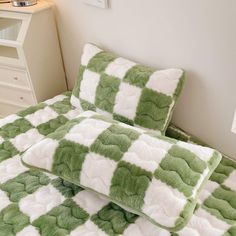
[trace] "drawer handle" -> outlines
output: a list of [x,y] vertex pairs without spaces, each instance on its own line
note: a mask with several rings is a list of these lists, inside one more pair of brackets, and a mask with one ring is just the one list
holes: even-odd
[[23,98],[25,97],[20,97],[21,100],[25,99]]
[[19,77],[14,77],[14,81],[15,79],[17,82],[18,78]]

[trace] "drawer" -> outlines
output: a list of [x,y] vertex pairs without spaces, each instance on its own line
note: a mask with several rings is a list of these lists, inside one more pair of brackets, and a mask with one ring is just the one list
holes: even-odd
[[27,107],[33,105],[37,104],[36,103],[31,92],[22,89],[11,87],[0,85],[0,100],[3,100],[7,102],[15,104],[20,106]]
[[0,67],[0,84],[2,83],[15,86],[20,86],[26,88],[30,88],[30,86],[28,82],[28,79],[27,72],[19,70],[11,69],[13,70],[9,69]]
[[0,101],[0,118],[2,118],[6,116],[17,112],[21,110],[26,109],[15,105],[4,103]]

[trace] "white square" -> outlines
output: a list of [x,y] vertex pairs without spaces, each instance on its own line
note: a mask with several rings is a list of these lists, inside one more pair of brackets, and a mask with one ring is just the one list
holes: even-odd
[[194,214],[191,218],[187,225],[180,231],[178,233],[179,236],[185,236],[196,235],[197,231],[197,235],[206,236],[221,236],[225,234],[225,232],[231,227],[227,223],[220,220],[203,209],[199,208]]
[[164,236],[171,236],[170,232],[155,225],[149,221],[143,218],[144,217],[139,217],[135,222],[135,223],[129,225],[123,233],[122,235],[125,236]]
[[10,115],[2,119],[0,119],[0,128],[8,124],[12,123],[17,120],[21,118],[21,117],[18,116],[14,114],[12,115]]
[[6,192],[5,192],[0,189],[0,213],[1,211],[2,210],[6,207],[11,204],[11,202],[8,197]]
[[78,116],[79,117],[84,117],[89,118],[95,115],[99,115],[95,112],[90,110],[86,111],[85,111]]
[[178,85],[179,81],[179,80],[183,74],[183,71],[179,69],[169,69],[165,70],[162,70],[154,72],[150,77],[148,83],[147,81],[146,87],[158,92],[171,96],[173,95]]
[[143,134],[135,141],[133,143],[128,150],[124,155],[122,159],[123,160],[140,167],[144,169],[153,173],[154,173],[157,168],[158,168],[159,164],[166,155],[167,151],[159,146],[160,145],[151,145],[155,142],[148,142],[148,139],[144,137],[148,135]]
[[65,197],[56,189],[50,184],[40,188],[32,194],[28,195],[24,198],[20,200],[19,205],[19,207],[22,212],[30,217],[30,221],[31,223],[36,219],[50,211],[53,208],[61,204],[62,204],[65,199]]
[[15,235],[17,236],[41,236],[38,231],[34,226],[30,225],[26,227],[22,230]]
[[48,105],[52,105],[57,102],[63,101],[64,99],[69,98],[67,96],[60,94],[62,95],[58,95],[52,98],[45,101],[43,102]]
[[188,150],[193,153],[199,158],[204,161],[209,161],[213,155],[214,151],[213,149],[206,147],[205,147],[198,145],[185,142],[181,141],[179,141],[178,140],[177,145],[183,148]]
[[87,66],[90,60],[97,54],[102,51],[102,50],[97,47],[94,45],[88,43],[88,44],[85,45],[83,51],[83,53],[81,59],[81,65],[86,66]]
[[91,71],[87,69],[84,72],[82,82],[81,80],[80,91],[80,98],[93,104],[95,103],[96,94],[96,90],[100,80],[100,75],[97,73]]
[[23,173],[28,170],[21,162],[21,157],[18,155],[8,159],[1,162],[0,163],[0,184],[2,184],[11,179],[14,178],[20,174]]
[[131,61],[120,57],[111,62],[107,67],[105,71],[105,73],[111,76],[114,76],[120,79],[123,79],[129,69],[130,69],[137,64]]
[[152,218],[157,222],[168,227],[174,227],[176,221],[179,217],[185,206],[187,202],[187,201],[184,195],[176,189],[174,189],[168,186],[164,183],[156,179],[153,179],[148,188],[145,194],[144,203],[143,207],[142,208],[143,212],[148,215]]
[[236,170],[234,170],[224,182],[223,184],[228,187],[232,190],[236,192]]
[[53,162],[53,157],[58,146],[59,146],[59,142],[56,140],[51,139],[49,138],[45,138],[45,139],[34,145],[30,148],[23,154],[22,159],[26,164],[50,171],[51,171]]
[[111,126],[111,124],[101,120],[99,120],[87,118],[79,123],[79,124],[70,129],[69,133],[66,134],[64,138],[73,142],[75,142],[83,145],[89,147],[97,138],[101,133],[109,127]]
[[147,143],[151,146],[154,147],[158,147],[166,151],[167,152],[172,148],[173,144],[169,142],[158,138],[158,137],[156,138],[149,135],[144,134],[141,136],[142,140],[143,141]]
[[21,152],[25,151],[27,149],[34,144],[40,141],[45,137],[39,133],[37,129],[31,129],[26,132],[21,134],[10,140],[10,141],[14,146],[17,149]]
[[88,213],[91,215],[95,214],[105,206],[109,203],[109,201],[101,198],[100,196],[94,193],[87,190],[83,190],[85,191],[80,191],[77,195],[73,197],[73,199],[76,203],[78,205]]
[[80,182],[82,186],[90,188],[100,193],[107,195],[109,195],[111,182],[113,175],[114,172],[117,166],[116,162],[108,158],[106,158],[98,154],[92,153],[90,153],[86,155],[84,163],[83,162],[80,178]]
[[93,222],[89,220],[87,221],[82,225],[81,225],[72,231],[71,230],[70,236],[109,236],[104,232],[96,225]]
[[116,96],[115,103],[114,107],[113,112],[119,115],[121,115],[130,119],[131,120],[135,119],[137,107],[140,99],[141,93],[142,90],[139,88],[135,86],[131,85],[127,83],[121,83],[119,89],[119,91]]
[[44,109],[41,109],[32,114],[26,116],[25,119],[27,119],[32,125],[36,127],[41,124],[49,121],[58,117],[58,114],[53,110],[49,107],[45,107]]

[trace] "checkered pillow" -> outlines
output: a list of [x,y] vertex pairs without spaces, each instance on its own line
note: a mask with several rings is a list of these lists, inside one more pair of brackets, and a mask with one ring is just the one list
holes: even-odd
[[116,121],[112,121],[92,111],[87,111],[76,118],[68,122],[49,135],[43,140],[26,151],[22,158],[24,163],[30,167],[35,167],[50,172],[84,188],[92,190],[107,197],[112,201],[134,213],[143,216],[155,224],[169,229],[174,231],[183,227],[191,216],[196,205],[196,201],[198,193],[201,187],[206,180],[219,163],[221,156],[218,152],[212,149],[167,138]]
[[91,44],[85,44],[84,51],[81,60],[81,65],[77,81],[72,93],[71,101],[72,105],[79,108],[84,111],[87,110],[92,110],[104,115],[112,117],[112,118],[128,124],[162,132],[164,133],[168,125],[176,100],[181,92],[184,80],[184,72],[180,69],[155,70],[149,67],[137,64],[129,60],[115,56],[113,54],[106,52]]

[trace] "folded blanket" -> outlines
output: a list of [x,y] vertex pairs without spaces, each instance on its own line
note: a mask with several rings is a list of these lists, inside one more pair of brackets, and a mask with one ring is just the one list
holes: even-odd
[[41,170],[47,171],[75,184],[98,193],[131,212],[142,216],[157,225],[172,231],[180,230],[186,224],[193,213],[196,203],[199,191],[219,163],[222,156],[213,149],[168,138],[130,126],[124,124],[116,121],[110,120],[91,111],[80,114],[76,119],[71,120],[41,141],[27,150],[22,159],[25,164],[30,167],[35,167]]

